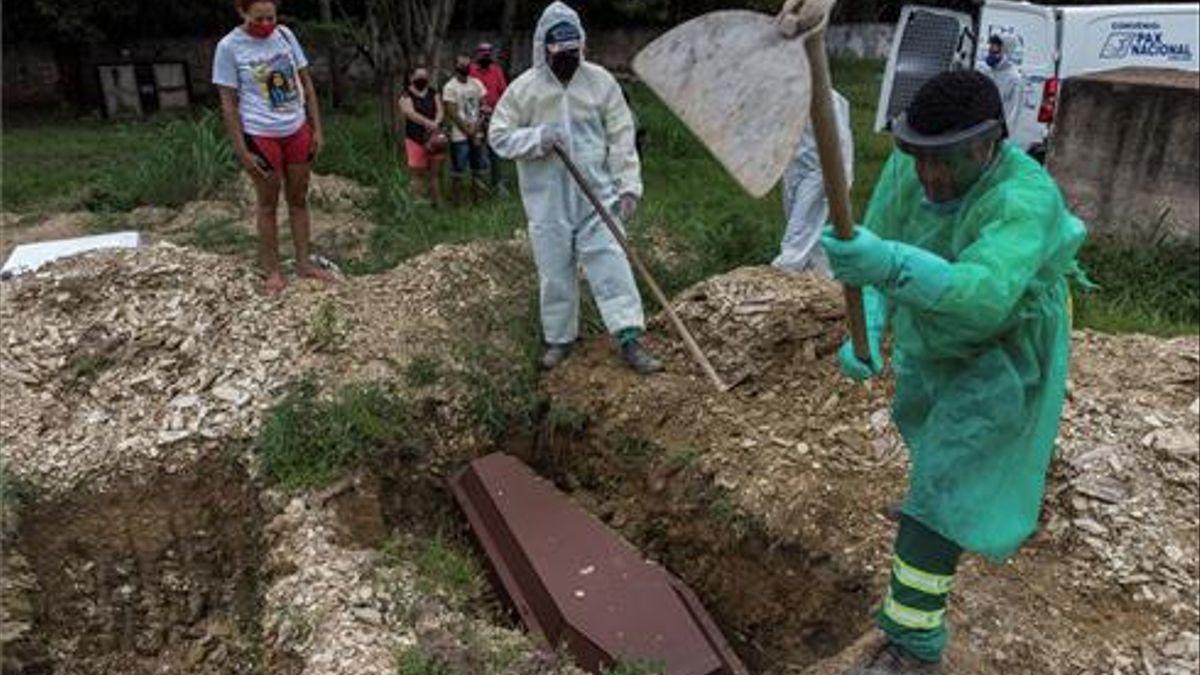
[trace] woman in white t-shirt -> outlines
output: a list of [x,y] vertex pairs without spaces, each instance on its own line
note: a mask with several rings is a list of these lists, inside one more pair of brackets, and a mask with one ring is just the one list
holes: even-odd
[[213,82],[219,89],[225,122],[239,160],[253,180],[257,195],[257,223],[260,261],[265,275],[265,290],[274,294],[287,286],[279,261],[277,210],[280,189],[285,187],[298,275],[333,282],[336,278],[309,259],[310,219],[306,202],[311,162],[324,144],[321,119],[307,60],[292,31],[276,22],[279,0],[235,0],[244,23],[231,31],[218,43],[214,57]]

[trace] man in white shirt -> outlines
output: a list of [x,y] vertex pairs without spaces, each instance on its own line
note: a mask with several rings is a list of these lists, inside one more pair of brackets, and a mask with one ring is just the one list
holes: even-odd
[[[471,62],[467,55],[458,55],[455,64],[455,76],[443,86],[442,96],[451,125],[451,189],[454,201],[460,202],[462,198],[462,182],[469,182],[472,202],[480,199],[480,187],[486,179],[489,167],[481,121],[481,109],[486,87],[481,81],[469,75]],[[472,175],[468,178],[468,167]]]

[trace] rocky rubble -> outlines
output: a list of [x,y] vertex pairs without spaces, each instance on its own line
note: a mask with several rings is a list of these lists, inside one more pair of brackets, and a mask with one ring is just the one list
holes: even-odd
[[[524,303],[529,281],[521,266],[529,265],[518,245],[484,243],[456,248],[444,247],[390,273],[329,286],[299,280],[280,296],[263,297],[255,270],[232,259],[163,243],[142,250],[94,253],[58,263],[4,285],[0,319],[5,324],[4,348],[0,353],[0,384],[5,390],[5,414],[0,422],[5,463],[19,476],[51,492],[68,490],[85,479],[98,488],[114,475],[151,466],[178,468],[207,453],[253,438],[266,410],[292,380],[309,371],[335,383],[398,378],[406,364],[417,355],[445,360],[450,367],[461,356],[454,347],[477,332],[490,332],[489,318],[514,302]],[[429,396],[452,396],[434,387]],[[479,294],[461,295],[461,288],[472,288]]]
[[[468,396],[454,372],[463,367],[465,347],[487,338],[496,350],[505,349],[504,317],[512,307],[527,308],[532,277],[525,248],[511,243],[484,242],[458,247],[441,247],[386,274],[330,285],[296,280],[278,297],[263,297],[255,270],[236,260],[163,243],[137,250],[98,252],[65,260],[0,285],[4,345],[0,352],[0,386],[5,390],[0,443],[5,480],[29,485],[33,511],[68,500],[107,499],[106,493],[153,489],[155,475],[181,476],[249,449],[269,407],[296,377],[311,373],[330,392],[347,383],[383,380],[404,388],[406,368],[418,355],[437,365],[443,378],[412,393],[415,408],[426,412],[439,434],[431,455],[469,453],[482,443],[466,409]],[[262,619],[284,672],[392,673],[395,653],[409,639],[434,644],[453,659],[479,650],[462,648],[455,629],[462,623],[486,645],[520,656],[531,653],[519,635],[447,612],[436,598],[426,598],[428,621],[424,629],[374,589],[379,582],[378,551],[330,539],[327,513],[294,506],[272,513],[268,607]],[[3,646],[6,658],[27,644],[31,617],[16,611],[28,600],[32,581],[5,591]],[[207,637],[191,646],[181,637],[179,661],[210,669],[232,655]],[[34,545],[27,528],[5,542],[5,570],[18,570],[22,558],[11,554]],[[386,585],[415,595],[403,570]],[[115,546],[148,547],[140,538],[113,535]],[[43,549],[70,544],[49,529]],[[186,536],[197,520],[188,516],[172,526]],[[148,606],[148,628],[169,614]],[[89,601],[85,587],[64,595],[72,602]],[[90,574],[116,575],[101,560]],[[54,578],[60,572],[37,568],[37,578]],[[521,673],[557,672],[534,664]],[[67,644],[64,658],[85,658]],[[106,538],[102,527],[87,535],[98,541]],[[103,606],[109,589],[91,600]],[[88,568],[82,558],[72,570]]]
[[[582,675],[581,671],[539,653],[524,633],[463,614],[438,579],[423,576],[411,556],[388,554],[388,547],[367,547],[346,538],[336,510],[320,497],[291,498],[267,527],[269,546],[267,565],[273,579],[266,593],[263,613],[270,671],[312,675],[340,675],[389,674],[395,672],[397,660],[407,653],[438,659],[451,671],[481,675]],[[389,547],[394,551],[421,545],[406,534],[399,534]],[[356,507],[378,513],[379,505],[368,499]]]
[[[163,243],[137,251],[96,253],[48,266],[35,274],[2,284],[0,382],[5,392],[0,441],[5,471],[34,486],[43,501],[84,488],[98,492],[124,475],[180,471],[253,439],[267,409],[293,378],[312,372],[327,385],[380,380],[403,384],[405,367],[421,356],[451,375],[464,367],[463,342],[509,345],[506,318],[529,303],[534,279],[524,245],[482,242],[437,249],[383,275],[351,279],[334,287],[296,281],[280,297],[263,298],[255,272],[240,262]],[[1194,673],[1200,647],[1200,534],[1197,530],[1200,341],[1076,333],[1069,402],[1049,483],[1044,528],[1012,563],[995,567],[970,558],[961,571],[950,613],[957,630],[950,662],[965,675],[1022,672],[1110,674]],[[590,434],[649,439],[666,453],[688,459],[718,488],[723,507],[760,526],[773,542],[848,576],[821,582],[861,596],[860,576],[883,588],[893,528],[878,511],[903,495],[906,456],[887,414],[888,380],[860,386],[839,377],[832,356],[842,338],[839,289],[825,281],[752,267],[716,277],[681,294],[675,306],[735,390],[719,395],[699,374],[661,317],[652,320],[649,342],[670,366],[664,375],[642,379],[623,368],[604,339],[593,340],[545,382],[556,406],[587,413]],[[470,639],[527,656],[522,636],[471,618],[422,592],[411,562],[385,560],[376,546],[343,538],[336,514],[312,496],[278,501],[267,513],[264,629],[268,662],[279,672],[392,673],[396,653],[414,645],[457,659],[463,672],[484,672],[462,655]],[[487,442],[464,413],[470,403],[460,381],[448,376],[421,389],[418,398],[437,432],[437,452],[461,458],[477,452]],[[26,615],[5,613],[4,634],[28,632]],[[520,659],[512,672],[554,672],[555,665]],[[5,597],[37,593],[33,579],[3,587]],[[859,613],[827,630],[860,631],[866,620]],[[830,661],[806,672],[838,672]],[[768,672],[802,672],[795,662]]]
[[195,460],[200,453],[218,450],[253,434],[262,412],[298,369],[296,336],[304,333],[304,316],[284,311],[285,299],[261,297],[254,271],[229,260],[165,244],[138,251],[89,255],[52,266],[8,284],[0,316],[5,326],[5,348],[0,354],[0,384],[5,390],[5,412],[0,427],[6,462],[17,474],[47,490],[67,490],[86,478],[102,482],[124,471],[136,472],[150,465],[178,468]]

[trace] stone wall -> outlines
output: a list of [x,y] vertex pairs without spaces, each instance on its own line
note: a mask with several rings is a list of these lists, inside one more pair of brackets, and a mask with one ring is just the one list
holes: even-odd
[[1047,164],[1064,191],[1073,210],[1087,222],[1093,235],[1116,237],[1131,241],[1146,241],[1157,226],[1171,239],[1195,241],[1200,235],[1200,204],[1196,198],[1200,175],[1200,75],[1179,71],[1129,68],[1073,78],[1065,80],[1051,137]]

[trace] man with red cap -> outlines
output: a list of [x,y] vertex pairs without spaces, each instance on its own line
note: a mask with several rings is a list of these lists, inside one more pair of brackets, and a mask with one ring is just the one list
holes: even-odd
[[[495,62],[494,55],[495,50],[493,44],[484,42],[479,44],[475,51],[474,60],[470,65],[469,76],[483,83],[485,90],[481,110],[481,118],[485,135],[493,111],[507,88],[507,80],[503,71],[499,64]],[[490,183],[493,189],[500,187],[500,159],[495,153],[490,144],[485,143],[489,155],[490,173]]]

